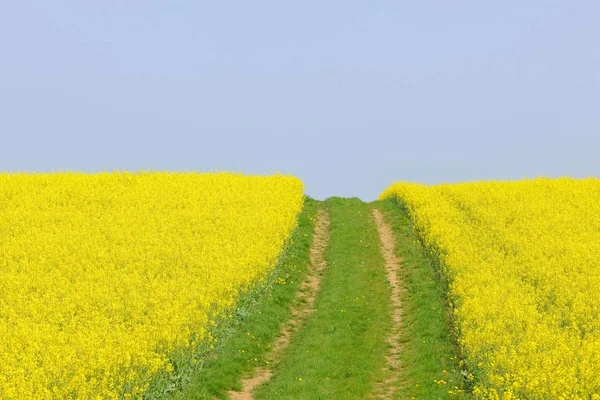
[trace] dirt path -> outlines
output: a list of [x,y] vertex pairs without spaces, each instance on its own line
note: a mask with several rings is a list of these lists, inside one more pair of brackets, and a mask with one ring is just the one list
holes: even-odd
[[400,354],[402,349],[399,341],[401,336],[402,306],[400,296],[403,289],[398,274],[401,264],[401,259],[396,256],[395,249],[395,237],[392,228],[385,220],[381,212],[377,209],[373,209],[373,216],[375,220],[380,237],[381,247],[381,251],[383,255],[387,272],[387,278],[391,287],[390,307],[392,315],[393,325],[391,330],[387,339],[390,347],[386,356],[386,366],[384,372],[384,380],[376,385],[373,395],[374,398],[379,398],[388,399],[392,398],[395,390],[395,383],[397,382],[400,368]]
[[[311,268],[308,274],[297,293],[292,310],[292,318],[285,323],[271,351],[267,356],[267,360],[277,360],[289,345],[291,337],[296,333],[306,320],[315,311],[315,298],[320,286],[322,273],[326,265],[324,253],[329,241],[329,214],[321,208],[317,215],[313,240],[310,252]],[[273,369],[264,367],[255,369],[251,377],[243,380],[241,392],[230,391],[229,394],[232,400],[253,400],[252,393],[254,389],[268,381],[273,376]]]

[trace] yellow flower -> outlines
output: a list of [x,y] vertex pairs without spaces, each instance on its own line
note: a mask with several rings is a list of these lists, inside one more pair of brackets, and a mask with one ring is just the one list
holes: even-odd
[[474,395],[486,398],[588,398],[600,392],[600,303],[598,296],[600,281],[600,180],[596,179],[538,179],[510,182],[485,182],[429,186],[407,183],[396,183],[383,192],[379,198],[394,198],[406,206],[423,241],[439,262],[449,282],[451,304],[461,347],[465,356],[467,371],[473,371],[478,376],[465,372],[468,379],[475,379]]
[[[214,319],[211,310],[228,316],[242,289],[269,274],[294,227],[304,199],[302,181],[288,176],[264,177],[225,173],[116,173],[0,174],[0,339],[0,395],[3,399],[46,398],[102,398],[137,397],[146,390],[153,374],[172,368],[167,357],[176,350],[186,350],[210,339],[206,333]],[[123,392],[126,382],[131,389]]]

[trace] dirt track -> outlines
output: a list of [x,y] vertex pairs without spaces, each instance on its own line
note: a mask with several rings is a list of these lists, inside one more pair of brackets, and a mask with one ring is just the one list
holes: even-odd
[[385,220],[381,212],[377,209],[373,209],[373,216],[376,223],[380,238],[381,246],[381,251],[384,258],[387,275],[391,288],[390,308],[392,317],[393,325],[387,340],[389,344],[389,349],[386,358],[387,364],[384,371],[385,379],[376,385],[373,397],[385,399],[392,398],[394,393],[395,385],[401,367],[400,360],[400,354],[402,350],[400,343],[402,315],[402,304],[400,298],[402,288],[398,273],[401,265],[401,261],[397,256],[395,252],[395,237],[392,228]]
[[[305,321],[315,310],[315,299],[321,283],[322,272],[327,267],[324,257],[324,253],[329,241],[329,214],[321,208],[318,213],[312,245],[310,251],[311,268],[308,274],[296,296],[292,312],[292,318],[284,324],[276,342],[266,359],[276,362],[288,346],[293,335],[298,331]],[[256,369],[250,377],[242,381],[242,392],[229,391],[232,400],[252,400],[254,389],[268,381],[273,375],[273,369],[262,367]]]

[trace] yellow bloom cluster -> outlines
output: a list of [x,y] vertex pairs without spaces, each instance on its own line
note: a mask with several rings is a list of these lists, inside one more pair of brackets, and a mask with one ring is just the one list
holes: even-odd
[[439,258],[442,267],[449,281],[460,344],[465,356],[467,369],[475,375],[474,393],[484,398],[600,399],[600,179],[551,179],[539,178],[513,182],[487,182],[428,186],[397,182],[381,194],[380,198],[395,198],[406,205],[424,241]]
[[208,337],[207,328],[214,313],[225,311],[235,303],[239,290],[254,281],[263,278],[273,266],[296,222],[303,203],[303,183],[296,178],[285,176],[264,177],[225,173],[115,173],[0,174],[0,399],[91,398],[119,398],[126,383],[130,394],[143,393],[152,374],[171,369],[168,358],[170,352],[187,348]]

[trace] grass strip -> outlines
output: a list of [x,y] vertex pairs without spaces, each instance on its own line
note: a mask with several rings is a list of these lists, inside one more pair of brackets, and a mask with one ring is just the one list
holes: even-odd
[[241,387],[241,378],[252,371],[255,367],[266,363],[265,356],[279,332],[281,324],[291,316],[290,305],[310,265],[309,250],[312,242],[314,221],[320,203],[307,197],[302,211],[298,217],[298,224],[272,273],[263,281],[241,295],[240,300],[231,314],[220,318],[211,331],[212,340],[208,342],[193,355],[183,354],[174,356],[171,360],[176,369],[168,376],[157,377],[159,382],[145,394],[143,398],[202,399],[227,398],[227,391],[233,389],[238,391]]
[[394,200],[390,200],[374,202],[374,206],[384,213],[386,219],[392,226],[397,240],[396,251],[402,262],[401,275],[406,287],[401,299],[403,306],[401,366],[398,399],[468,399],[472,397],[466,393],[466,383],[459,365],[459,347],[453,333],[450,308],[447,296],[448,285],[446,279],[442,276],[436,259],[423,245],[418,234],[415,230],[406,207]]
[[386,338],[391,323],[388,309],[390,289],[387,282],[382,255],[380,254],[378,233],[371,215],[371,207],[357,199],[330,198],[324,203],[330,213],[330,243],[325,255],[327,264],[316,300],[316,311],[293,339],[274,372],[273,378],[255,391],[255,399],[341,399],[364,398],[371,392],[375,381],[381,374],[387,347]]

